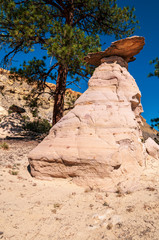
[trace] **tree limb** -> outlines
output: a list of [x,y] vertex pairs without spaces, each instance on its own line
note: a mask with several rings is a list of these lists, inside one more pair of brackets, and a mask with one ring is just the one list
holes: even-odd
[[57,3],[52,1],[53,0],[43,0],[46,4],[50,4],[52,6],[56,8],[57,8],[63,15],[64,11]]

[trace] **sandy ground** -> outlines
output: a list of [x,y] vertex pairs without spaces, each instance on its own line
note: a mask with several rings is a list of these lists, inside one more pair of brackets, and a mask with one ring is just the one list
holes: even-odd
[[0,149],[0,239],[10,240],[98,240],[102,239],[107,240],[114,240],[118,239],[125,240],[159,240],[159,161],[150,158],[147,162],[147,167],[143,175],[141,180],[144,189],[133,193],[121,194],[123,193],[106,193],[90,189],[77,186],[71,180],[57,179],[50,181],[41,181],[31,177],[27,169],[28,164],[27,157],[28,152],[39,143],[36,141],[18,141],[8,140],[9,150]]

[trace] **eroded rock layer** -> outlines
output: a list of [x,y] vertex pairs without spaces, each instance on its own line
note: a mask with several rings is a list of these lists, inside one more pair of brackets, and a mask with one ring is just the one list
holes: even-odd
[[29,155],[29,159],[32,175],[38,178],[45,179],[52,177],[65,178],[72,177],[74,181],[80,184],[108,191],[118,191],[119,189],[123,191],[131,191],[137,188],[140,176],[144,166],[144,153],[143,146],[141,142],[141,132],[139,127],[140,115],[142,108],[140,101],[141,94],[134,79],[123,65],[124,61],[121,57],[110,57],[105,59],[103,63],[95,70],[93,75],[89,81],[89,88],[75,103],[75,107],[67,114],[51,129],[50,133]]
[[[29,84],[26,79],[23,79],[19,77],[18,79],[10,78],[11,73],[8,71],[0,68],[0,118],[1,118],[8,115],[8,111],[15,105],[20,108],[24,108],[26,112],[21,112],[23,116],[28,117],[32,122],[34,119],[34,115],[36,108],[28,107],[31,103],[32,96],[31,92],[35,92],[35,89],[37,92],[37,86],[36,82],[32,84]],[[52,95],[52,94],[55,90],[55,85],[51,83],[47,83],[43,93],[41,92],[40,96],[39,96],[37,104],[38,104],[38,108],[36,113],[35,115],[43,119],[47,119],[50,123],[52,120],[52,114],[53,110],[54,102]],[[72,108],[73,103],[81,94],[81,93],[70,90],[72,89],[68,89],[66,90],[64,106],[65,112],[67,112],[67,109],[71,106]],[[7,136],[9,136],[9,133],[8,135],[6,131]],[[30,98],[29,94],[31,94]],[[14,111],[12,112],[16,112],[18,111]]]
[[95,66],[99,66],[101,63],[101,59],[105,57],[113,56],[117,56],[121,57],[127,62],[131,62],[135,60],[136,58],[133,56],[136,55],[142,50],[144,45],[145,45],[145,41],[144,37],[137,36],[133,36],[131,37],[130,37],[113,42],[110,47],[109,47],[104,51],[94,53],[90,53],[85,57],[85,61],[90,64]]

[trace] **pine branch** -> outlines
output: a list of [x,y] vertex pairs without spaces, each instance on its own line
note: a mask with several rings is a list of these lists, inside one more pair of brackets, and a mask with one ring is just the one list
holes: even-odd
[[[17,53],[22,50],[21,47],[23,44],[23,42],[20,42],[15,48],[6,55],[5,56],[3,60],[1,61],[4,61],[4,64],[7,65],[7,62],[10,61],[10,63],[16,54]],[[13,55],[9,60],[8,58],[12,53]]]
[[46,4],[50,4],[52,6],[56,8],[57,8],[63,15],[64,11],[61,7],[57,2],[58,1],[55,2],[51,0],[43,0]]

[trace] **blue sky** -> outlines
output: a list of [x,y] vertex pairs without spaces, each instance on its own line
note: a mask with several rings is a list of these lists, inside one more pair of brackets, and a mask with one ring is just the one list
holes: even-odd
[[153,72],[154,68],[153,66],[149,64],[149,61],[154,59],[158,56],[159,58],[159,16],[158,12],[159,8],[159,1],[155,0],[147,1],[149,0],[142,1],[144,0],[120,0],[118,5],[122,4],[121,6],[125,4],[130,6],[134,6],[136,10],[135,13],[139,21],[140,29],[136,29],[135,35],[137,35],[145,37],[145,45],[142,51],[136,56],[136,60],[129,64],[129,71],[135,79],[142,94],[141,102],[143,106],[144,112],[142,115],[147,121],[149,124],[151,118],[159,117],[159,78],[155,77],[147,78],[148,72]]
[[[150,119],[152,118],[159,117],[159,79],[155,77],[148,78],[147,75],[154,70],[153,66],[149,64],[149,61],[154,59],[158,56],[159,58],[159,13],[158,15],[159,7],[159,0],[150,0],[152,1],[144,0],[118,0],[117,2],[119,6],[128,6],[132,7],[134,6],[136,10],[135,13],[139,21],[140,29],[137,29],[134,35],[142,36],[145,37],[145,45],[142,51],[136,56],[136,60],[129,64],[129,70],[130,74],[134,77],[140,90],[142,94],[141,100],[143,107],[144,111],[143,116],[147,121],[150,125]],[[21,53],[14,59],[13,66],[17,66],[25,60],[31,59],[32,53],[27,56]],[[102,42],[107,42],[104,46],[103,50],[110,46],[111,42],[115,41],[115,37],[108,37],[107,35],[102,37]],[[80,82],[81,90],[80,90],[73,86],[73,90],[83,92],[88,88],[87,84],[83,81]],[[37,58],[42,56],[42,55],[37,46],[35,50],[38,50],[38,53]],[[4,51],[1,51],[1,58],[4,53]],[[35,51],[34,54],[37,53],[37,51]]]
[[[149,64],[149,61],[154,59],[158,56],[159,58],[159,13],[158,15],[159,7],[159,0],[150,0],[152,1],[144,0],[117,0],[119,6],[126,6],[135,7],[136,10],[135,13],[139,21],[140,29],[137,29],[134,35],[141,36],[145,37],[145,45],[143,49],[136,57],[136,61],[129,63],[129,70],[130,74],[134,77],[141,92],[142,96],[141,101],[143,107],[144,113],[143,111],[142,116],[146,119],[149,124],[151,124],[151,118],[159,117],[159,78],[155,77],[148,78],[147,75],[154,70],[154,66]],[[116,41],[114,37],[104,36],[106,37],[102,37],[102,41],[107,43],[102,50],[110,46],[111,42]],[[86,83],[81,82],[81,87],[83,83],[82,91],[83,89],[84,91],[87,87]]]

